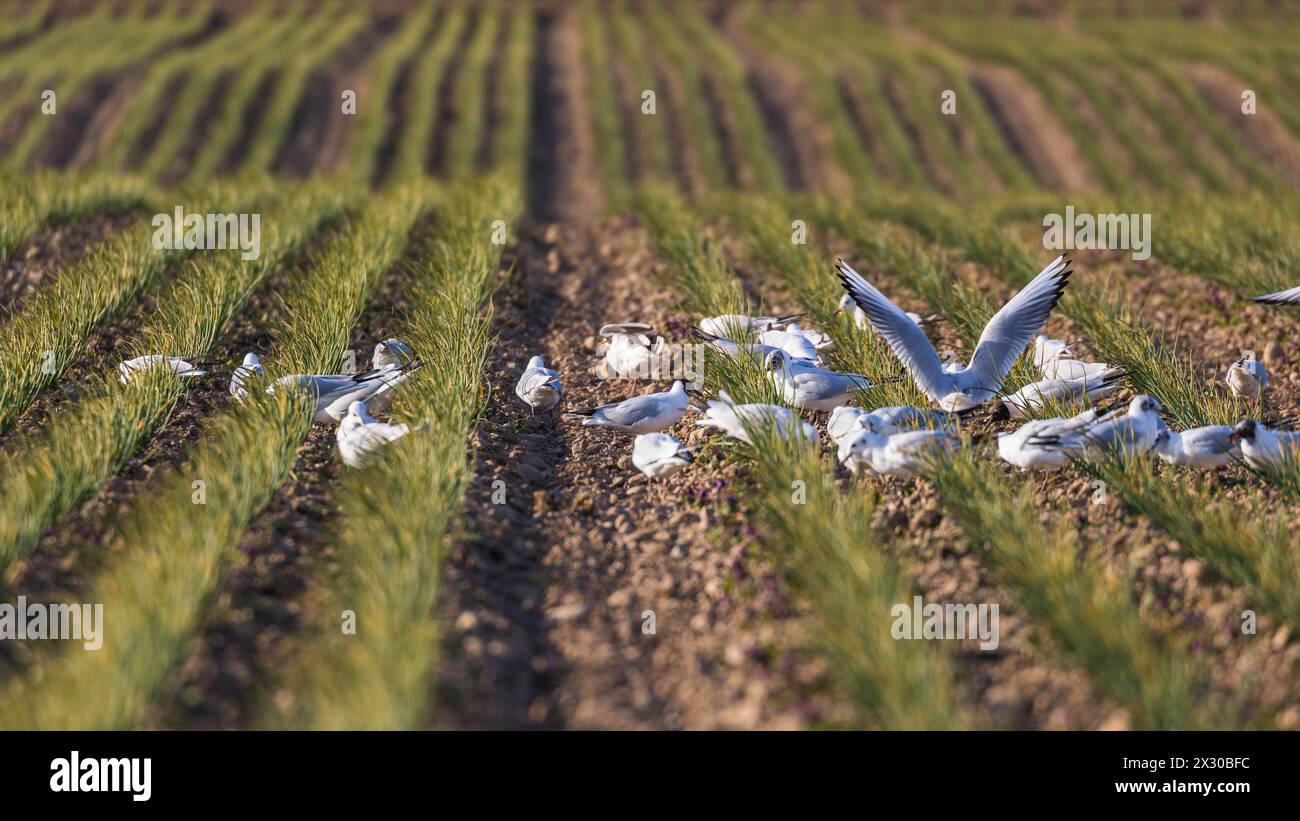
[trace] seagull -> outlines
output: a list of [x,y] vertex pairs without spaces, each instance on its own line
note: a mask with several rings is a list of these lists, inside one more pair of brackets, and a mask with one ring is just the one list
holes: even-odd
[[818,359],[819,355],[817,347],[801,334],[786,330],[768,329],[759,333],[757,339],[759,343],[780,349],[795,358],[804,359],[814,361]]
[[889,344],[895,355],[909,371],[918,387],[946,411],[962,411],[981,405],[995,398],[1019,356],[1030,343],[1060,299],[1071,273],[1068,260],[1059,256],[995,314],[984,329],[968,366],[944,367],[925,333],[882,293],[840,259],[837,265],[838,274],[847,292],[866,314],[874,330]]
[[146,355],[124,361],[118,367],[120,379],[123,384],[128,383],[138,373],[151,370],[169,370],[178,377],[185,378],[191,378],[206,375],[207,371],[199,369],[198,365],[209,364],[202,362],[195,364],[178,357],[159,355]]
[[[735,358],[747,353],[760,360],[764,361],[771,353],[776,352],[788,353],[779,347],[759,342],[753,343],[740,343],[727,338],[715,335],[697,327],[692,329],[692,335],[704,341],[708,347],[726,355]],[[814,358],[816,353],[814,349]]]
[[560,401],[563,391],[557,372],[546,367],[543,357],[539,355],[531,358],[526,369],[521,376],[516,386],[515,393],[533,410],[553,408]]
[[229,389],[232,396],[242,404],[247,398],[248,394],[245,386],[247,381],[255,375],[265,376],[265,371],[257,354],[250,352],[245,355],[240,366],[236,367],[232,374]]
[[582,426],[601,426],[638,434],[660,432],[677,422],[685,413],[690,401],[682,381],[677,379],[669,390],[642,395],[590,409],[570,412],[570,415],[586,417]]
[[840,374],[797,359],[792,359],[782,351],[775,351],[767,355],[765,363],[769,378],[782,394],[785,401],[800,409],[818,411],[830,411],[852,398],[857,391],[870,389],[873,385],[863,376],[856,374]]
[[1005,461],[1023,469],[1064,467],[1071,459],[1082,455],[1085,445],[1081,435],[1086,429],[1099,421],[1095,409],[1090,408],[1072,417],[1067,418],[1057,417],[1030,421],[1014,431],[996,433],[998,454]]
[[1300,305],[1300,285],[1286,290],[1254,298],[1254,302],[1269,304],[1277,304]]
[[759,403],[735,404],[726,391],[719,391],[720,400],[709,400],[705,412],[705,418],[697,421],[697,426],[720,429],[730,436],[750,445],[754,444],[749,432],[752,427],[771,426],[783,441],[788,441],[792,435],[814,445],[818,442],[818,434],[813,426],[801,420],[791,409],[775,405]]
[[864,467],[870,474],[909,478],[925,468],[928,458],[936,452],[955,449],[959,444],[959,438],[947,430],[920,430],[884,435],[871,430],[862,430],[855,435],[840,441],[836,457],[856,476]]
[[835,346],[833,339],[824,332],[810,328],[804,328],[797,323],[792,322],[785,325],[783,330],[789,333],[799,335],[812,344],[815,350],[819,352],[832,350]]
[[1240,446],[1233,436],[1234,428],[1226,425],[1213,425],[1189,429],[1180,433],[1171,431],[1166,426],[1158,433],[1153,450],[1161,460],[1169,464],[1205,468],[1217,468],[1225,466],[1242,457]]
[[1000,405],[994,409],[992,416],[994,420],[1027,418],[1050,403],[1071,405],[1085,401],[1092,401],[1119,388],[1120,380],[1126,375],[1124,369],[1114,368],[1101,374],[1099,378],[1079,378],[1075,379],[1049,378],[1023,386],[1020,390],[1003,398]]
[[1231,364],[1226,377],[1226,381],[1233,395],[1239,398],[1244,398],[1252,402],[1258,401],[1264,389],[1268,387],[1269,379],[1268,372],[1263,363],[1250,357],[1245,357]]
[[797,313],[780,316],[762,316],[754,317],[742,314],[728,314],[705,318],[699,321],[699,328],[712,335],[725,338],[732,334],[743,335],[767,330],[775,326],[781,326],[802,316],[802,314]]
[[415,353],[409,345],[394,338],[389,338],[378,343],[375,347],[372,358],[372,368],[378,370],[390,366],[406,367],[416,361]]
[[1253,419],[1245,419],[1237,424],[1229,439],[1234,442],[1240,442],[1242,455],[1247,464],[1257,470],[1270,470],[1294,468],[1300,455],[1300,431],[1285,431],[1271,430],[1265,425]]
[[860,430],[870,430],[883,435],[891,435],[904,430],[937,429],[956,431],[959,427],[960,417],[956,414],[908,406],[884,406],[870,411],[845,405],[833,409],[827,424],[827,433],[837,445]]
[[1145,453],[1154,447],[1157,436],[1164,425],[1160,418],[1161,404],[1153,397],[1143,394],[1135,397],[1130,401],[1127,414],[1116,416],[1108,415],[1084,431],[1082,435],[1090,453],[1107,453],[1122,452],[1135,455]]
[[678,440],[664,433],[646,433],[636,436],[633,446],[632,463],[644,474],[651,479],[668,477],[685,468],[691,461],[689,449],[683,448]]
[[376,451],[410,433],[409,425],[380,422],[369,416],[366,402],[354,401],[349,404],[346,414],[340,422],[336,434],[339,451],[345,464],[354,468],[361,468],[370,462]]
[[[870,324],[866,313],[855,303],[853,298],[849,293],[845,293],[840,299],[836,310],[849,312],[853,319],[854,325],[860,329],[865,329]],[[940,322],[942,318],[937,315],[923,316],[906,310],[905,315],[915,324],[921,327]]]
[[602,326],[598,334],[609,341],[604,361],[618,378],[630,378],[649,375],[651,362],[661,355],[665,340],[655,332],[652,326],[642,323],[621,323]]
[[1033,365],[1042,372],[1051,361],[1073,353],[1065,341],[1051,338],[1040,333],[1034,340]]
[[854,407],[847,405],[842,405],[833,409],[827,422],[827,433],[833,442],[838,445],[843,439],[855,435],[857,431],[868,429],[869,423],[865,418],[870,414],[866,409]]
[[1051,360],[1046,367],[1042,368],[1041,372],[1045,379],[1084,380],[1095,382],[1105,378],[1107,373],[1115,370],[1115,366],[1107,363],[1095,363],[1062,357]]
[[366,401],[369,407],[375,409],[389,398],[389,392],[404,381],[419,367],[404,369],[391,366],[356,375],[309,375],[297,374],[280,377],[267,388],[267,393],[274,395],[281,388],[292,388],[306,392],[315,399],[315,410],[314,421],[327,424],[340,422],[353,401]]

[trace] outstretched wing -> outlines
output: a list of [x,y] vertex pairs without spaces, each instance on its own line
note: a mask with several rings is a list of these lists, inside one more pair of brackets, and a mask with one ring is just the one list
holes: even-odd
[[1261,303],[1272,304],[1279,304],[1300,305],[1300,285],[1290,289],[1258,297],[1256,297],[1253,301]]
[[940,399],[938,387],[944,376],[939,357],[924,331],[882,293],[841,259],[836,264],[837,273],[845,289],[856,305],[864,312],[876,333],[884,339],[896,356],[912,376],[918,387],[934,399]]
[[1000,310],[993,317],[984,328],[973,355],[968,369],[976,378],[980,387],[995,391],[999,390],[1018,358],[1034,338],[1050,313],[1059,301],[1070,276],[1069,260],[1062,256],[1052,262]]

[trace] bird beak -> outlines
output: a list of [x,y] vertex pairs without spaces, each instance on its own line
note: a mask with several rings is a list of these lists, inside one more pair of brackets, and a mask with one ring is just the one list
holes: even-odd
[[1242,435],[1238,431],[1234,431],[1227,436],[1227,441],[1231,442],[1235,442],[1239,440]]

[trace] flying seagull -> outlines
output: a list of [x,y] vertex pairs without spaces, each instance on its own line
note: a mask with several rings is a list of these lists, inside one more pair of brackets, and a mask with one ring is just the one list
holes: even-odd
[[1254,298],[1254,302],[1270,304],[1300,305],[1300,285],[1286,290]]
[[961,411],[981,405],[997,397],[1007,376],[1018,358],[1031,342],[1061,297],[1071,272],[1067,258],[1058,257],[993,316],[984,329],[968,366],[942,364],[936,351],[922,329],[884,295],[842,260],[837,263],[838,277],[857,306],[863,310],[875,331],[888,343],[895,355],[911,374],[917,386],[944,410]]

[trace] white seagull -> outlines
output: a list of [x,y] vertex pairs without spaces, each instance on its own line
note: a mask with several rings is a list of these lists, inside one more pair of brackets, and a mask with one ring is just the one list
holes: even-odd
[[638,434],[663,431],[681,419],[690,404],[683,382],[677,379],[669,390],[641,395],[619,402],[579,411],[571,411],[570,415],[585,417],[582,426],[601,426]]
[[1169,464],[1205,468],[1218,468],[1228,465],[1242,456],[1240,447],[1233,436],[1234,428],[1226,425],[1213,425],[1189,429],[1181,432],[1174,432],[1165,427],[1158,433],[1153,450],[1161,460]]
[[1233,395],[1253,402],[1258,401],[1263,391],[1268,386],[1269,380],[1268,372],[1262,362],[1249,357],[1245,357],[1231,364],[1226,376],[1226,381]]
[[166,370],[181,378],[191,378],[206,375],[207,371],[200,369],[197,365],[202,363],[193,364],[183,358],[161,355],[146,355],[124,361],[118,366],[119,376],[122,383],[128,383],[137,373],[153,370]]
[[[749,343],[740,343],[727,338],[710,333],[698,327],[692,329],[692,335],[704,341],[708,347],[733,358],[737,358],[747,354],[762,362],[773,352],[790,353],[777,346],[759,342]],[[815,359],[816,353],[814,349],[813,354]]]
[[829,335],[819,330],[811,328],[804,328],[796,322],[790,322],[784,326],[783,330],[789,333],[799,335],[812,344],[815,350],[819,352],[833,350],[836,344]]
[[1109,454],[1120,452],[1136,455],[1145,453],[1153,448],[1157,437],[1164,424],[1159,415],[1162,405],[1153,397],[1143,394],[1132,398],[1126,414],[1118,416],[1109,415],[1088,428],[1082,434],[1090,455],[1098,453]]
[[856,475],[865,467],[872,474],[906,478],[913,476],[925,468],[930,457],[936,452],[955,449],[959,444],[959,438],[947,430],[920,430],[884,435],[871,430],[862,430],[855,435],[840,441],[837,453],[838,460]]
[[1249,466],[1257,470],[1294,469],[1300,459],[1300,431],[1283,431],[1273,430],[1253,419],[1245,419],[1237,424],[1233,432],[1229,437],[1231,441],[1240,443],[1243,458]]
[[833,409],[827,424],[827,433],[837,445],[860,430],[870,430],[883,435],[890,435],[904,430],[941,429],[956,431],[959,427],[959,415],[951,413],[907,406],[886,406],[870,410],[844,405]]
[[1286,290],[1257,297],[1252,301],[1268,304],[1279,304],[1300,305],[1300,285]]
[[250,352],[245,355],[241,364],[233,370],[229,388],[231,395],[242,404],[247,399],[248,393],[246,383],[256,375],[265,375],[265,371],[257,354]]
[[620,378],[632,378],[649,375],[652,362],[662,354],[665,339],[655,332],[652,326],[642,323],[606,324],[600,328],[599,335],[609,340],[604,360],[614,375]]
[[968,366],[944,366],[924,331],[882,293],[840,259],[837,272],[847,292],[865,313],[875,331],[889,344],[895,355],[911,374],[917,386],[944,410],[961,411],[981,405],[995,398],[1019,356],[1031,342],[1062,296],[1071,273],[1068,260],[1059,256],[992,317],[983,331]]
[[798,313],[781,316],[760,316],[756,317],[740,314],[729,314],[703,318],[699,323],[699,328],[711,335],[726,338],[733,334],[744,335],[755,332],[761,332],[787,323],[802,316]]
[[517,384],[515,389],[517,396],[530,406],[533,412],[542,409],[548,409],[557,405],[563,393],[563,388],[556,371],[546,367],[543,357],[539,355],[532,357]]
[[1119,388],[1121,379],[1125,376],[1125,370],[1114,368],[1104,372],[1097,378],[1078,378],[1074,379],[1048,378],[1024,386],[1017,391],[1003,398],[999,407],[995,408],[992,416],[995,420],[1028,418],[1049,403],[1072,405],[1095,400]]
[[818,348],[802,334],[786,330],[768,329],[759,333],[757,339],[759,343],[777,348],[787,353],[792,357],[814,361],[819,358]]
[[394,338],[389,338],[376,344],[372,357],[372,368],[378,370],[390,366],[406,367],[416,361],[415,353],[409,345]]
[[356,375],[312,375],[296,374],[283,376],[273,382],[267,389],[267,393],[275,395],[281,388],[291,388],[305,392],[315,400],[315,410],[314,421],[326,424],[340,422],[347,413],[352,402],[365,401],[371,409],[377,409],[380,403],[386,402],[391,391],[407,379],[419,367],[407,369],[391,366]]
[[685,468],[691,461],[689,449],[683,448],[678,440],[668,434],[660,433],[645,433],[637,436],[633,443],[632,464],[650,479],[665,478],[674,474]]
[[1099,421],[1095,409],[1089,409],[1069,418],[1057,417],[1030,421],[1014,431],[997,433],[997,447],[999,456],[1005,461],[1023,469],[1064,467],[1072,458],[1083,455],[1085,441],[1081,435],[1086,429]]
[[789,408],[761,403],[735,404],[726,391],[719,391],[720,400],[709,400],[705,412],[705,418],[697,421],[697,426],[718,429],[730,436],[752,445],[749,429],[771,426],[782,440],[788,441],[794,435],[813,445],[818,442],[818,434],[813,426],[803,421]]
[[1041,371],[1053,360],[1072,354],[1068,344],[1062,340],[1051,338],[1043,334],[1038,334],[1034,340],[1033,365]]
[[345,464],[354,468],[361,468],[370,462],[377,451],[409,433],[410,429],[408,425],[381,422],[369,416],[366,402],[354,401],[349,404],[346,414],[340,422],[336,434],[339,451]]
[[842,374],[821,368],[805,361],[795,360],[780,350],[768,354],[765,363],[769,378],[782,394],[785,401],[800,409],[819,411],[830,411],[852,398],[857,391],[870,389],[874,385],[859,374]]

